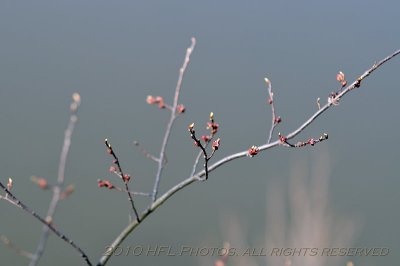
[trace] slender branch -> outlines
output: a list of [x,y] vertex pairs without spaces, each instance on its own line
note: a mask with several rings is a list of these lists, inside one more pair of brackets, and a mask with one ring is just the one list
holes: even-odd
[[[71,143],[71,139],[77,120],[78,120],[77,113],[81,100],[79,93],[74,93],[72,97],[73,101],[70,107],[71,114],[67,128],[65,132],[62,150],[60,156],[58,171],[57,182],[53,187],[53,195],[47,212],[46,219],[50,221],[54,219],[53,218],[55,213],[59,202],[62,198],[62,188],[64,184],[66,163]],[[29,266],[36,266],[38,263],[44,252],[45,248],[49,235],[49,227],[45,225],[42,228],[42,232],[35,253],[34,253]]]
[[[151,193],[141,192],[130,191],[131,194],[136,196],[151,197]],[[126,190],[119,187],[115,186],[115,189],[120,192],[126,192],[124,193],[128,192]]]
[[177,83],[175,90],[175,94],[173,104],[171,110],[171,114],[169,122],[167,126],[161,147],[159,159],[157,172],[153,189],[152,198],[153,203],[157,198],[158,191],[161,178],[164,167],[164,162],[166,154],[166,150],[168,142],[172,127],[177,116],[177,109],[179,98],[180,92],[182,85],[185,72],[188,66],[190,61],[190,57],[195,47],[196,39],[192,37],[191,42],[191,47],[187,48],[185,58],[182,66],[179,71],[179,75]]
[[294,144],[289,142],[286,137],[278,133],[281,144],[285,145],[285,146],[293,148],[297,148],[304,147],[308,145],[314,146],[316,144],[324,141],[328,139],[328,134],[325,133],[318,138],[317,139],[313,138],[310,138],[306,141],[300,141]]
[[[138,141],[134,141],[133,144],[140,149],[140,151],[145,157],[150,159],[156,162],[159,162],[159,159],[150,153],[143,147],[142,146]],[[164,164],[166,163],[167,159],[165,156],[164,161],[165,161]]]
[[270,81],[266,78],[264,78],[264,80],[267,86],[269,96],[268,103],[270,104],[271,108],[271,113],[272,111],[271,117],[272,115],[272,120],[270,129],[267,141],[267,144],[271,142],[272,136],[275,128],[277,124],[281,121],[280,117],[278,117],[276,116],[274,98],[274,94],[272,91],[272,86]]
[[[143,212],[141,216],[141,221],[148,217],[150,214],[176,193],[199,179],[207,173],[204,169],[179,183],[166,192],[152,203],[150,207]],[[398,50],[393,53],[379,62],[375,64],[361,75],[358,79],[351,84],[336,96],[336,100],[340,100],[347,93],[355,88],[360,87],[362,81],[378,68],[391,59],[399,54],[400,54],[400,50]],[[127,226],[111,244],[107,253],[100,258],[97,266],[105,265],[110,258],[113,252],[124,240],[139,224],[139,222],[135,221]],[[322,107],[305,122],[292,132],[286,136],[286,139],[292,139],[305,129],[309,125],[324,112],[332,106],[333,102],[330,101]],[[208,167],[208,172],[211,172],[221,166],[229,162],[239,158],[246,157],[249,151],[245,150],[240,152],[229,155]],[[281,140],[277,140],[258,147],[261,152],[281,144]]]
[[[204,153],[202,149],[201,148],[198,154],[195,159],[190,176],[193,176],[195,173],[199,162],[202,155],[204,155]],[[212,136],[209,140],[209,141],[206,142],[204,146],[204,149],[208,149],[207,148],[209,144],[212,140]]]
[[32,259],[34,255],[33,253],[27,251],[22,249],[17,246],[10,240],[5,236],[4,235],[0,235],[0,240],[10,249],[16,252],[17,255],[25,257],[29,259]]
[[115,165],[117,166],[118,175],[120,176],[124,183],[126,192],[127,192],[128,196],[128,200],[130,201],[131,205],[132,208],[138,222],[140,222],[139,214],[138,213],[133,201],[132,194],[130,190],[129,191],[129,187],[128,183],[130,179],[130,176],[123,173],[119,160],[113,149],[111,145],[108,141],[109,140],[105,139],[105,144],[107,148],[109,153],[113,156]]
[[191,124],[189,127],[189,131],[192,139],[193,139],[196,146],[200,148],[203,155],[204,161],[205,179],[206,181],[208,178],[208,162],[211,157],[208,157],[207,152],[205,146],[203,146],[198,138],[196,137],[194,128],[194,124]]
[[[110,190],[117,190],[117,191],[126,193],[127,191],[124,189],[114,185],[108,180],[103,180],[99,179],[97,180],[99,188],[100,187],[104,187],[109,189]],[[152,194],[151,193],[139,192],[130,191],[131,194],[134,195],[142,196],[147,197],[151,197]]]
[[2,182],[0,182],[0,186],[7,196],[8,197],[13,201],[15,205],[31,215],[47,227],[60,238],[73,247],[81,256],[85,261],[87,265],[91,266],[92,264],[89,259],[88,257],[82,249],[73,242],[70,238],[66,236],[57,229],[54,227],[52,223],[47,221],[36,213],[36,212],[32,210],[28,207],[21,201],[12,194]]

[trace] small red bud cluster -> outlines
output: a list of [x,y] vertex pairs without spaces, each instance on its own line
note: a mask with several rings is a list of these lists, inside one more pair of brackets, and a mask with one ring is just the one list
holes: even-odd
[[346,86],[347,84],[347,82],[345,78],[345,74],[344,73],[340,71],[336,76],[336,80],[341,84],[342,88]]
[[[210,135],[203,135],[198,139],[195,134],[194,123],[193,123],[188,126],[188,130],[190,133],[190,135],[194,142],[194,145],[200,148],[203,154],[204,159],[205,161],[204,165],[205,169],[205,179],[208,179],[208,162],[212,157],[217,150],[219,149],[221,140],[219,138],[215,140],[211,143],[212,151],[211,155],[209,157],[207,154],[206,148],[211,141],[215,134],[218,132],[219,126],[215,121],[214,118],[214,114],[215,113],[211,112],[209,118],[210,121],[207,124],[207,129],[210,130]],[[206,144],[204,146],[201,142],[200,139]]]
[[247,156],[252,157],[253,157],[259,153],[259,149],[258,147],[253,145],[249,150],[248,148]]
[[213,136],[217,133],[219,128],[219,124],[214,121],[214,115],[212,111],[210,114],[210,120],[211,121],[207,122],[207,129],[210,130],[211,134],[211,136]]
[[279,138],[279,139],[281,143],[282,144],[287,142],[287,138],[279,132],[278,134]]
[[275,117],[274,122],[276,124],[278,124],[282,122],[282,120],[280,116],[276,116],[278,117]]
[[97,181],[98,183],[98,187],[101,187],[99,188],[104,187],[109,189],[113,189],[115,188],[113,184],[110,181],[106,180],[102,180],[98,179]]
[[205,143],[209,142],[211,139],[212,138],[208,135],[202,135],[201,138]]
[[124,174],[122,178],[124,182],[129,182],[131,177],[129,174]]
[[[156,96],[148,95],[146,99],[146,102],[151,105],[158,105],[158,108],[163,109],[169,109],[171,112],[173,109],[174,108],[170,106],[165,103],[163,97],[159,96]],[[182,104],[180,104],[176,106],[176,112],[179,114],[181,114],[185,112],[186,111],[186,107]]]
[[164,102],[164,101],[163,97],[159,96],[153,97],[155,96],[149,95],[148,95],[146,99],[146,102],[151,105],[156,104],[158,104],[158,106],[160,109],[164,109],[166,106]]
[[185,112],[186,110],[185,106],[183,104],[179,104],[178,106],[177,104],[177,112],[180,113],[180,114]]
[[45,190],[49,188],[49,186],[48,182],[45,178],[34,176],[32,176],[31,179],[31,181],[37,185],[42,189]]
[[212,144],[212,149],[214,150],[218,150],[220,145],[220,138],[217,138],[219,139],[214,140]]

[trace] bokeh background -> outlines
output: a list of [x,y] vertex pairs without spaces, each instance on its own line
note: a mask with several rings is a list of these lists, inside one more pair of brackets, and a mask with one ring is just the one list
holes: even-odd
[[[55,218],[57,226],[79,244],[94,262],[127,223],[129,206],[124,194],[98,189],[97,178],[117,179],[107,172],[111,161],[105,152],[103,141],[108,136],[119,155],[124,169],[134,176],[134,190],[150,191],[157,166],[142,156],[132,143],[138,139],[151,153],[158,154],[169,112],[145,104],[146,95],[161,95],[171,103],[180,66],[192,35],[198,40],[182,89],[181,100],[188,110],[176,123],[167,153],[169,161],[161,185],[162,192],[188,176],[197,153],[187,133],[188,123],[205,124],[211,110],[219,123],[222,147],[215,159],[265,142],[270,123],[270,114],[263,77],[272,80],[277,111],[283,121],[276,130],[286,134],[296,128],[316,110],[316,98],[325,103],[328,93],[337,88],[336,73],[343,70],[349,80],[353,80],[376,61],[400,47],[398,1],[98,1],[5,1],[0,2],[0,179],[14,178],[14,193],[42,215],[46,212],[51,194],[40,190],[31,183],[30,176],[36,175],[55,180],[64,132],[69,117],[68,110],[72,92],[80,92],[82,104],[68,162],[66,184],[75,183],[75,193],[60,205]],[[186,245],[196,247],[220,247],[228,240],[233,247],[240,239],[244,247],[262,247],[265,240],[277,233],[270,224],[281,224],[283,233],[300,232],[293,225],[292,211],[312,217],[305,204],[288,205],[297,186],[305,195],[317,188],[315,173],[329,177],[322,194],[329,214],[317,221],[335,224],[338,217],[348,220],[353,233],[347,246],[391,248],[391,253],[384,257],[327,258],[326,265],[343,265],[347,259],[357,265],[396,265],[400,259],[398,193],[400,183],[398,158],[399,144],[398,100],[400,96],[398,81],[400,63],[397,57],[368,78],[359,89],[346,96],[339,106],[328,111],[299,136],[300,141],[327,131],[330,140],[319,145],[296,150],[279,147],[253,158],[234,161],[213,172],[208,182],[194,184],[176,195],[154,213],[123,243],[124,247],[142,245]],[[0,201],[0,233],[6,235],[21,248],[31,251],[36,247],[42,225],[10,204]],[[112,258],[109,265],[212,265],[216,257],[121,256]],[[70,247],[52,236],[40,265],[82,265],[82,260]],[[0,245],[0,265],[27,265],[29,261]],[[348,231],[345,225],[334,231],[326,231],[326,242],[312,245],[330,245],[333,236]],[[251,258],[255,265],[274,265],[263,258]],[[240,258],[230,258],[229,265],[244,265]],[[148,200],[137,198],[137,204],[144,209]],[[293,183],[297,175],[304,176],[305,183]],[[317,207],[321,197],[310,200]],[[283,247],[293,245],[290,241],[280,243]]]

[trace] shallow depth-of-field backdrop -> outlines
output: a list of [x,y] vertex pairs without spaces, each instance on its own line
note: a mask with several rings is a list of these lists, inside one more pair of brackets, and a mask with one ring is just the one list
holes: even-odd
[[[118,180],[108,172],[110,161],[103,143],[105,137],[109,138],[119,155],[122,165],[134,178],[130,184],[134,190],[149,191],[154,181],[156,164],[142,156],[132,143],[138,139],[151,153],[158,154],[169,112],[146,104],[146,95],[161,95],[171,104],[179,69],[192,36],[196,37],[197,44],[184,80],[180,101],[188,110],[175,124],[167,153],[168,164],[161,183],[161,193],[189,175],[197,152],[187,131],[188,124],[195,121],[200,133],[212,110],[220,126],[221,147],[214,160],[265,142],[270,124],[270,107],[266,104],[267,94],[263,78],[267,77],[272,81],[277,112],[283,119],[275,132],[290,133],[317,110],[316,100],[319,96],[324,104],[329,93],[337,87],[336,74],[342,70],[350,82],[374,63],[400,47],[399,3],[395,1],[127,1],[7,1],[0,2],[0,177],[3,182],[13,177],[15,194],[42,215],[46,213],[51,193],[41,190],[31,183],[30,176],[35,175],[55,180],[64,131],[68,121],[70,100],[73,92],[81,93],[82,101],[67,168],[66,183],[76,184],[75,192],[68,200],[61,202],[54,223],[80,245],[94,262],[128,222],[129,205],[124,194],[97,188],[96,179]],[[326,223],[333,221],[327,230],[335,226],[337,216],[348,220],[353,232],[346,247],[389,247],[392,253],[384,257],[325,258],[330,265],[343,265],[349,259],[356,265],[396,265],[400,259],[399,175],[398,152],[400,147],[398,113],[400,59],[396,58],[371,75],[363,84],[317,120],[296,139],[301,140],[327,132],[329,140],[313,147],[294,149],[279,147],[256,156],[232,162],[211,173],[208,182],[195,184],[180,192],[154,213],[123,243],[124,247],[159,245],[203,247],[221,247],[226,240],[236,245],[234,238],[243,240],[245,247],[261,248],[269,236],[278,232],[271,227],[277,218],[274,213],[284,213],[281,224],[289,224],[284,232],[299,232],[300,228],[293,228],[293,207],[289,203],[296,175],[305,176],[307,193],[311,194],[319,173],[329,177],[325,195],[329,205]],[[0,201],[0,234],[6,235],[20,247],[30,251],[35,249],[42,226],[30,216],[4,201]],[[175,256],[130,256],[113,257],[108,265],[212,265],[217,257]],[[40,265],[82,265],[79,255],[62,241],[52,235]],[[27,265],[28,261],[0,244],[0,265]],[[237,222],[241,237],[228,230],[232,222]],[[266,258],[250,257],[258,265],[267,265]],[[137,197],[138,208],[144,208],[149,201]],[[242,258],[230,258],[228,265],[239,265]],[[295,211],[306,214],[306,204],[299,204]],[[350,228],[343,226],[329,236],[335,236]],[[316,206],[320,199],[310,199]],[[279,195],[271,200],[272,191]],[[291,246],[289,239],[282,247]]]

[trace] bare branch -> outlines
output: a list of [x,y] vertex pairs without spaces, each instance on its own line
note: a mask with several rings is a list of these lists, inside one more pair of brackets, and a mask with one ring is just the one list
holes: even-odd
[[[145,157],[150,159],[156,162],[159,162],[159,159],[155,157],[155,156],[151,154],[143,147],[142,146],[138,141],[134,141],[133,144],[140,149],[141,152]],[[166,158],[165,156],[165,160],[166,162]],[[165,161],[164,164],[166,163]]]
[[0,239],[6,246],[7,247],[15,252],[16,252],[17,255],[28,258],[28,259],[32,259],[34,255],[33,253],[27,251],[22,249],[17,246],[10,240],[4,235],[0,235]]
[[152,200],[153,202],[157,199],[158,189],[164,166],[164,162],[166,154],[166,150],[168,142],[172,127],[177,116],[177,109],[179,98],[180,92],[182,85],[185,72],[188,66],[190,61],[190,57],[195,47],[196,39],[192,37],[191,42],[191,46],[187,49],[184,61],[182,66],[179,71],[179,75],[177,83],[175,90],[175,94],[173,104],[171,108],[171,114],[169,122],[167,126],[161,147],[158,165],[158,168],[152,194]]
[[[66,163],[71,143],[71,139],[76,123],[78,119],[77,112],[81,102],[81,97],[77,92],[72,95],[73,100],[70,106],[71,115],[69,121],[69,123],[65,132],[63,145],[60,157],[58,171],[57,183],[53,187],[53,194],[47,213],[46,217],[51,220],[52,220],[56,211],[59,202],[62,197],[62,188],[64,184]],[[45,225],[42,228],[42,232],[35,252],[30,262],[29,266],[33,266],[37,265],[40,259],[44,252],[48,237],[49,237],[49,227]]]
[[[155,200],[148,209],[145,210],[141,215],[141,222],[151,213],[176,193],[197,180],[216,169],[229,162],[240,158],[248,156],[249,152],[245,150],[225,157],[208,167],[208,171],[203,170],[193,175],[179,183],[166,192],[160,197]],[[356,88],[360,87],[362,81],[382,65],[394,57],[400,54],[400,50],[398,50],[393,53],[379,62],[374,64],[372,67],[367,70],[355,81],[335,96],[335,100],[339,100],[350,91]],[[111,244],[107,253],[101,257],[97,265],[100,266],[105,265],[110,258],[112,253],[139,224],[137,221],[134,221],[128,225]],[[333,102],[328,102],[315,113],[306,121],[291,133],[286,136],[286,140],[292,139],[300,133],[323,113],[333,105]],[[254,146],[261,152],[281,144],[281,140],[277,140],[271,143],[267,143],[258,147]]]
[[105,144],[108,150],[108,152],[114,159],[114,163],[117,167],[117,174],[120,176],[124,183],[126,192],[127,192],[129,201],[130,201],[131,205],[132,208],[138,222],[140,222],[139,214],[138,213],[134,204],[134,203],[131,192],[130,192],[128,183],[130,179],[130,176],[126,174],[124,174],[122,169],[118,158],[113,149],[111,145],[108,141],[109,140],[105,139]]
[[5,192],[7,197],[14,202],[13,204],[31,215],[39,221],[44,225],[46,226],[56,235],[70,245],[78,252],[85,261],[87,265],[91,266],[92,265],[88,257],[82,249],[73,242],[70,238],[66,236],[57,229],[55,228],[51,222],[51,220],[48,221],[40,216],[34,211],[32,210],[28,207],[21,201],[13,195],[1,181],[0,183],[0,188]]
[[[110,190],[115,190],[117,191],[126,193],[127,191],[124,189],[114,185],[108,180],[103,180],[99,179],[97,180],[99,188],[100,187],[104,187]],[[131,194],[134,195],[147,197],[151,197],[152,194],[151,193],[139,192],[130,191]]]
[[276,116],[274,98],[274,94],[272,91],[272,86],[270,81],[268,78],[264,78],[268,91],[269,96],[268,103],[270,104],[271,108],[272,116],[272,120],[270,129],[267,141],[267,144],[271,142],[272,137],[275,127],[281,122],[281,118]]

